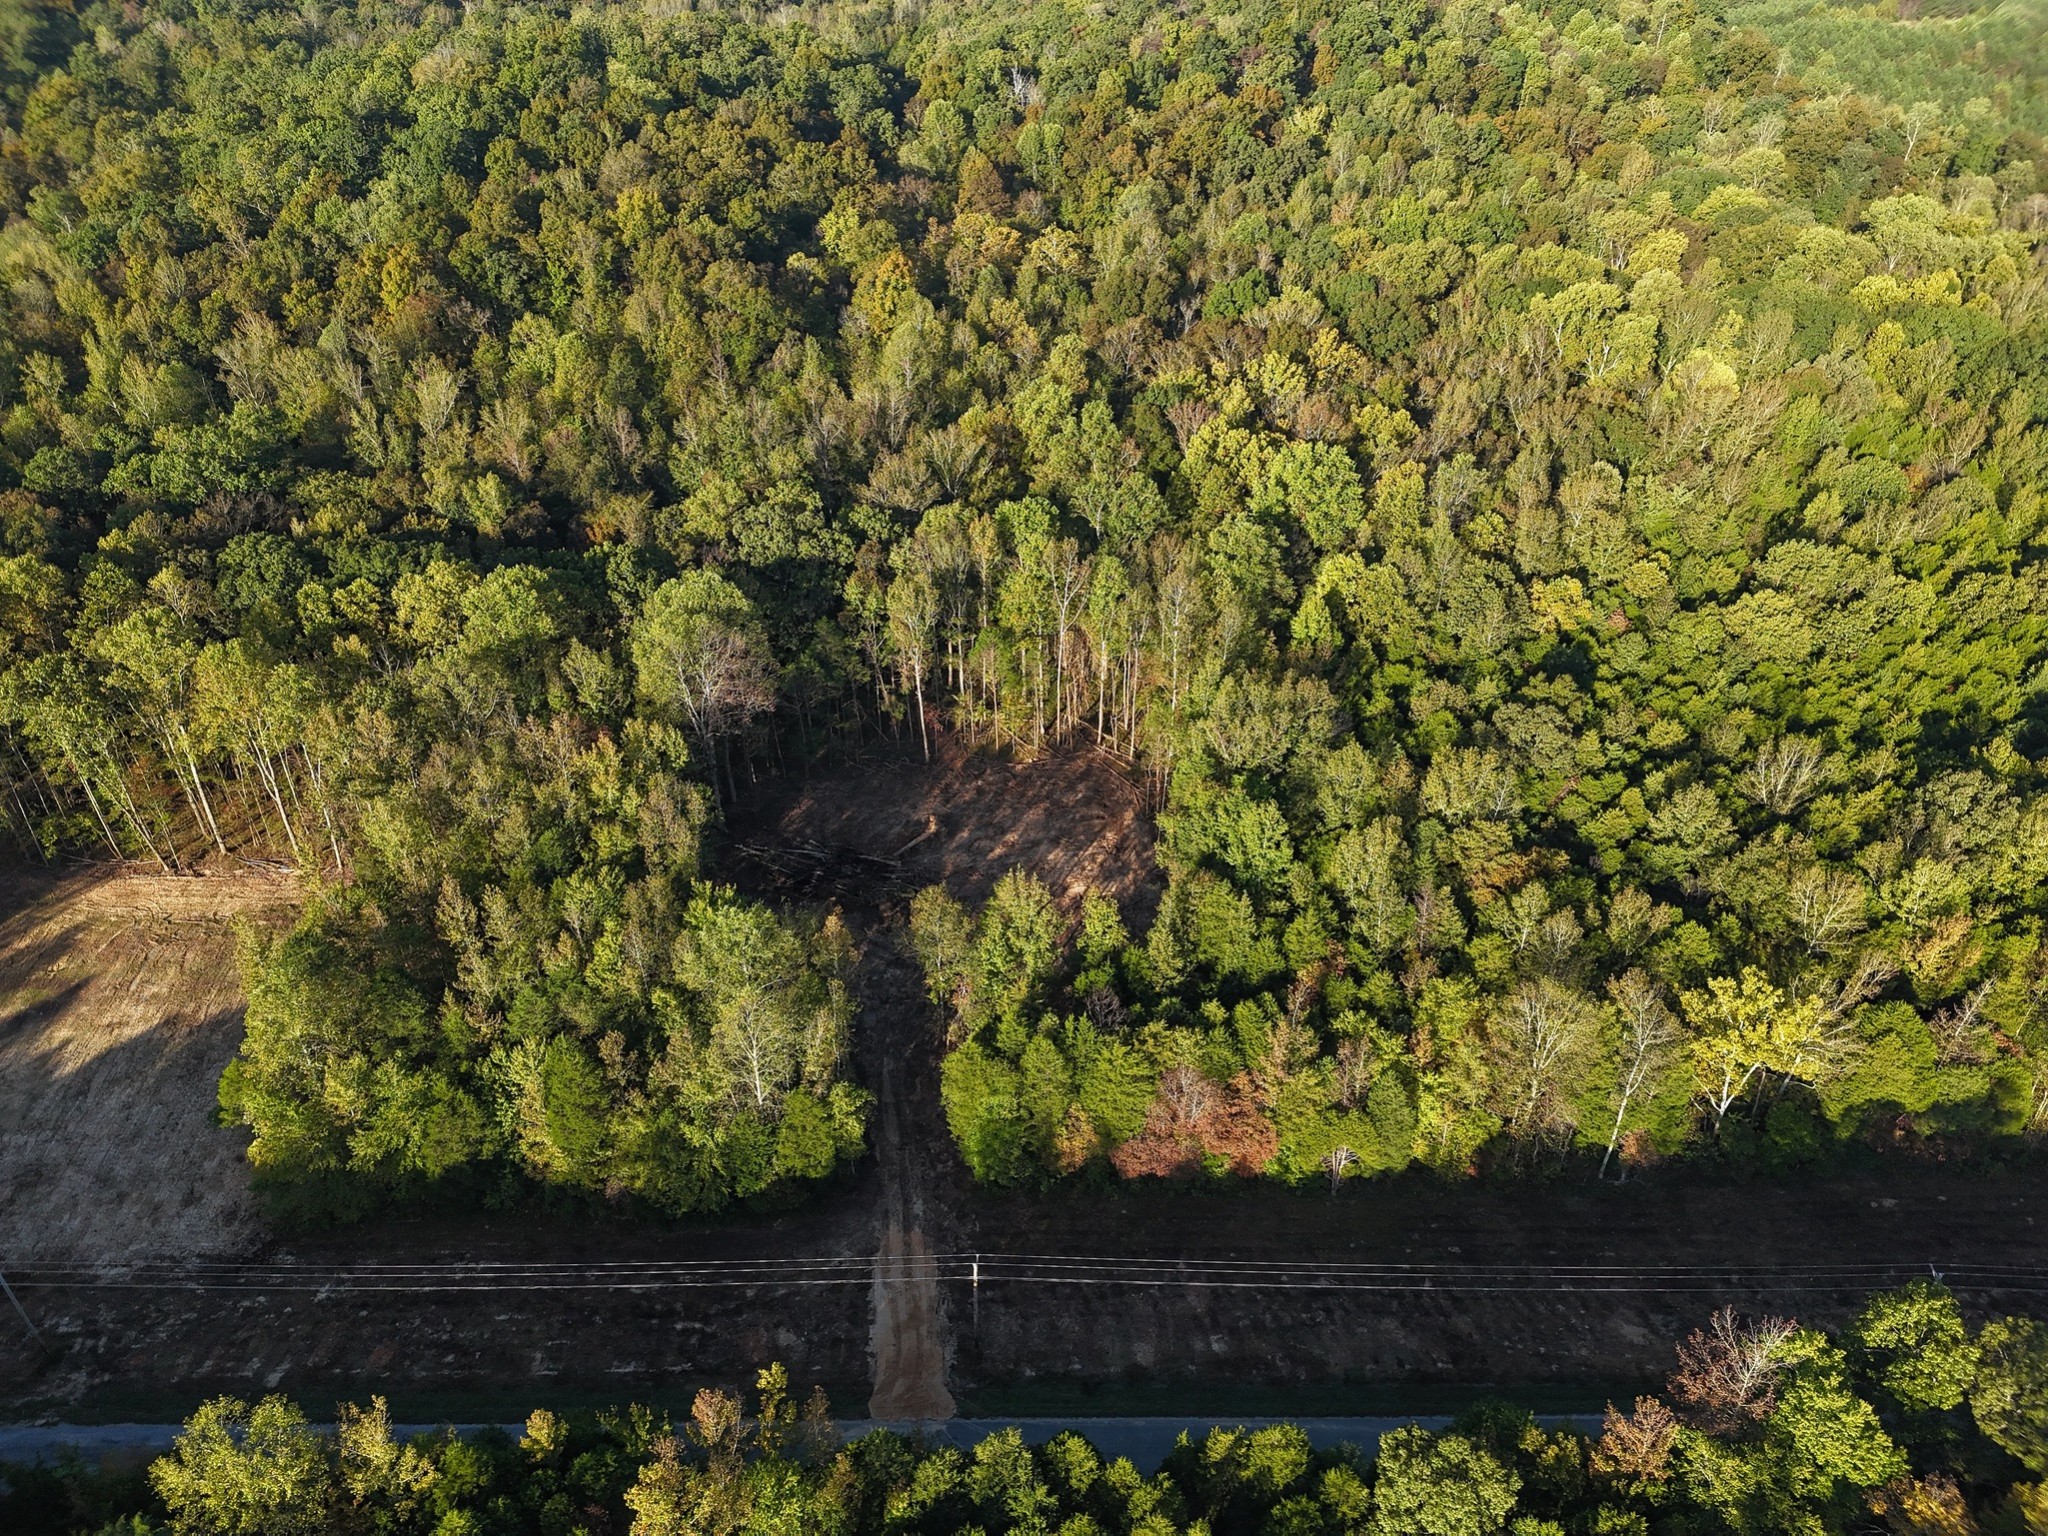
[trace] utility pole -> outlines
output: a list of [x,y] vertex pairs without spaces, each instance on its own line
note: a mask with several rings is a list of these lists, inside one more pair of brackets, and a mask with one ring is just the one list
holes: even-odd
[[0,1293],[4,1293],[8,1301],[20,1318],[30,1337],[38,1346],[47,1352],[49,1347],[32,1321],[7,1280],[3,1270],[0,1270]]

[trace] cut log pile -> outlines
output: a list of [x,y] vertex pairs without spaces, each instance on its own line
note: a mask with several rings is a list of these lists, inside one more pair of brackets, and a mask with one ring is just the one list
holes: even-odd
[[815,900],[831,899],[869,905],[907,897],[913,890],[900,859],[865,853],[855,849],[806,839],[782,843],[743,842],[734,845],[732,852],[761,870],[778,891],[793,898]]

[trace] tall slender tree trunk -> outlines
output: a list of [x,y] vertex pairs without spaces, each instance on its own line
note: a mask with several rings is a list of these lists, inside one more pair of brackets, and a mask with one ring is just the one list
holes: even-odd
[[220,853],[225,855],[228,851],[204,785],[203,776],[191,747],[189,734],[180,724],[177,731],[191,781],[204,817],[205,828]]
[[1623,1094],[1597,1176],[1600,1180],[1604,1180],[1607,1170],[1615,1152],[1624,1121],[1627,1108],[1634,1092],[1633,1085],[1625,1088]]
[[260,738],[252,737],[251,744],[254,752],[259,775],[279,818],[295,863],[304,864],[303,855],[284,801],[276,771]]
[[332,813],[332,808],[318,764],[309,754],[306,761],[309,780],[316,795],[324,827],[328,834],[330,842],[330,850],[335,862],[335,874],[337,879],[344,878],[346,867],[338,840],[338,833]]
[[106,840],[117,860],[125,862],[126,856],[117,839],[93,789],[89,779],[80,768],[76,760],[72,758],[71,765]]
[[1095,726],[1098,744],[1103,742],[1105,735],[1109,670],[1109,651],[1105,644],[1097,643],[1097,649]]
[[217,846],[220,840],[204,802],[204,791],[196,765],[182,739],[182,731],[173,720],[166,718],[158,722],[140,721],[155,738],[198,830],[202,836],[210,836]]
[[20,782],[10,774],[9,783],[9,796],[21,828],[21,840],[32,846],[42,862],[49,863],[49,856],[35,830],[35,823],[20,795]]
[[175,844],[170,844],[170,859],[166,859],[156,840],[150,836],[137,805],[128,791],[121,765],[104,747],[102,753],[109,766],[112,784],[117,794],[122,812],[137,835],[164,872],[173,873],[173,863],[179,861]]
[[926,713],[924,691],[923,665],[921,657],[912,663],[913,681],[924,759],[929,762],[931,758],[931,745]]

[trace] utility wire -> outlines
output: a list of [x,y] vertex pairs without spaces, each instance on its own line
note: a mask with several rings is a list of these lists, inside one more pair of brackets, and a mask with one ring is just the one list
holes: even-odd
[[[1434,1264],[995,1254],[980,1252],[886,1259],[858,1256],[754,1260],[634,1261],[526,1264],[498,1260],[341,1265],[246,1261],[165,1262],[91,1266],[47,1261],[14,1268],[23,1289],[343,1294],[396,1294],[789,1289],[913,1282],[1142,1288],[1400,1293],[1651,1294],[1686,1295],[1731,1291],[1819,1293],[1874,1289],[1937,1270],[1922,1262],[1815,1265]],[[1937,1271],[1956,1289],[2048,1294],[2048,1270],[2014,1265],[1953,1264]]]
[[[1263,1260],[1076,1254],[1003,1254],[982,1250],[885,1259],[866,1254],[774,1259],[579,1261],[507,1261],[481,1260],[363,1261],[233,1260],[33,1261],[12,1266],[16,1275],[138,1274],[153,1273],[184,1275],[267,1273],[407,1276],[448,1274],[502,1275],[762,1272],[770,1276],[809,1269],[874,1268],[877,1264],[900,1263],[918,1267],[975,1261],[1035,1268],[1154,1269],[1182,1272],[1417,1274],[1690,1275],[1744,1274],[1793,1276],[1925,1271],[1919,1261],[1801,1264],[1723,1262],[1678,1264],[1516,1262],[1497,1264],[1457,1261],[1408,1262],[1305,1259]],[[2009,1274],[2018,1277],[2048,1276],[2048,1270],[2032,1265],[1967,1263],[1954,1266],[1957,1272]]]
[[13,1310],[19,1317],[30,1337],[39,1347],[47,1347],[41,1335],[9,1283],[5,1271],[0,1269],[0,1293],[4,1293]]

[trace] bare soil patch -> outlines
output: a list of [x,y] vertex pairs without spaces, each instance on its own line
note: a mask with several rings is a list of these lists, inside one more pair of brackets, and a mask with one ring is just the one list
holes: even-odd
[[246,1250],[258,1237],[240,1136],[214,1121],[215,1085],[238,1040],[243,1003],[234,958],[234,921],[288,914],[295,894],[289,882],[267,877],[193,877],[19,874],[0,888],[0,1062],[0,1252],[10,1260],[117,1261],[148,1257],[198,1257]]
[[[1348,1187],[1338,1196],[1249,1184],[1202,1188],[1153,1183],[1000,1195],[960,1182],[950,1192],[957,1244],[984,1251],[1179,1260],[1211,1284],[1094,1284],[1078,1265],[1074,1285],[983,1280],[976,1317],[954,1340],[955,1373],[969,1407],[1110,1399],[1123,1412],[1146,1400],[1246,1412],[1245,1402],[1336,1402],[1355,1412],[1448,1401],[1437,1388],[1500,1385],[1575,1408],[1666,1375],[1675,1343],[1723,1303],[1837,1327],[1870,1292],[1935,1272],[1950,1280],[1970,1313],[2041,1312],[2048,1294],[2048,1230],[2039,1171],[1895,1166],[1865,1172],[1743,1181],[1672,1170],[1619,1187],[1579,1181],[1495,1186],[1415,1174]],[[1309,1287],[1349,1269],[1371,1268],[1352,1291]],[[1231,1273],[1229,1261],[1282,1262],[1290,1275]]]
[[890,1226],[877,1259],[873,1293],[873,1341],[875,1385],[868,1402],[868,1417],[887,1422],[944,1420],[954,1417],[956,1404],[948,1388],[938,1269],[919,1230]]
[[948,1386],[948,1332],[941,1269],[926,1238],[927,1186],[945,1174],[930,1155],[945,1137],[943,1122],[935,1112],[937,1041],[915,1007],[905,1007],[905,994],[916,995],[910,964],[893,932],[868,933],[857,981],[863,1006],[859,1064],[877,1099],[870,1130],[881,1230],[873,1279],[871,1346],[874,1386],[868,1402],[868,1416],[882,1421],[943,1420],[954,1416],[956,1405]]
[[[22,1299],[55,1352],[30,1347],[10,1319],[0,1319],[0,1422],[56,1414],[75,1421],[164,1421],[182,1418],[204,1397],[288,1392],[326,1418],[337,1404],[384,1394],[408,1421],[514,1421],[537,1405],[565,1409],[650,1401],[683,1416],[699,1385],[751,1386],[758,1365],[783,1359],[802,1384],[821,1383],[852,1412],[866,1399],[869,1379],[870,1289],[877,1241],[863,1184],[788,1216],[746,1215],[683,1229],[610,1220],[585,1212],[533,1212],[395,1221],[273,1239],[242,1261],[147,1276],[114,1266],[91,1276],[14,1275]],[[643,1287],[635,1267],[649,1262],[691,1266],[694,1283]],[[843,1265],[791,1264],[827,1253],[846,1256]]]
[[933,761],[889,752],[808,778],[767,786],[759,801],[733,816],[732,849],[761,885],[787,885],[787,864],[771,854],[799,848],[839,857],[795,894],[866,907],[902,891],[942,882],[964,901],[978,904],[1011,869],[1024,869],[1043,879],[1062,905],[1074,905],[1091,889],[1116,899],[1136,925],[1148,921],[1160,888],[1152,854],[1153,832],[1140,784],[1114,757],[1092,750],[1055,753],[1021,762],[974,750],[956,736],[935,742]]

